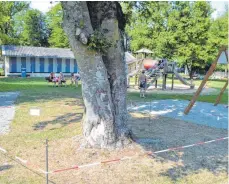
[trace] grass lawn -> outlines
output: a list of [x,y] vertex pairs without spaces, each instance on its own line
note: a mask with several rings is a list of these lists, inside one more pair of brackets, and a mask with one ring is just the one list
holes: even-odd
[[[32,78],[23,79],[15,78],[0,78],[0,92],[9,91],[20,91],[20,95],[16,101],[16,114],[11,126],[11,130],[9,134],[0,137],[0,145],[4,147],[8,150],[10,154],[20,156],[25,158],[30,157],[31,152],[34,156],[41,157],[40,163],[42,163],[44,158],[42,154],[44,153],[36,150],[42,150],[44,147],[43,141],[47,138],[50,142],[50,144],[58,140],[70,138],[81,133],[80,119],[81,120],[83,111],[81,98],[81,92],[80,88],[70,87],[53,87],[47,84],[44,79]],[[9,170],[8,174],[0,177],[0,183],[8,183],[9,176],[11,176],[11,183],[43,183],[44,179],[32,174],[18,165]],[[37,107],[41,109],[41,116],[37,117],[31,117],[28,110],[32,107]],[[24,178],[19,169],[21,169],[28,174],[26,182],[24,182]],[[8,161],[10,159],[4,158]],[[42,157],[39,156],[41,153]],[[1,159],[3,159],[1,154]]]
[[1,69],[0,67],[0,76],[4,74],[3,71],[2,67]]
[[[81,135],[81,121],[83,114],[83,105],[81,97],[81,87],[76,88],[68,85],[68,87],[53,87],[47,84],[44,79],[34,78],[21,79],[19,78],[0,78],[0,92],[15,91],[20,91],[20,95],[16,101],[16,113],[14,119],[11,123],[10,128],[11,131],[7,134],[0,136],[0,146],[10,152],[7,157],[0,153],[0,184],[38,184],[46,182],[44,178],[20,165],[11,160],[10,156],[18,156],[25,159],[41,168],[45,169],[45,149],[44,140],[49,139],[50,170],[58,168],[63,168],[79,164],[89,163],[100,160],[105,160],[110,158],[114,158],[116,154],[134,154],[129,149],[119,152],[115,152],[88,150],[80,151],[76,150],[75,140],[77,135]],[[50,178],[55,183],[75,183],[74,181],[81,183],[93,183],[110,182],[109,178],[117,183],[135,183],[140,180],[144,183],[167,184],[175,183],[170,177],[159,174],[166,168],[170,168],[174,163],[169,161],[167,162],[155,162],[150,158],[144,158],[133,163],[129,161],[115,165],[98,167],[87,170],[71,171],[55,175],[51,175]],[[191,184],[201,180],[203,184],[210,183],[205,181],[202,177],[211,178],[212,183],[223,183],[225,181],[225,173],[221,173],[217,176],[206,170],[202,170],[197,174],[193,173],[176,181],[180,184],[184,183]],[[166,99],[170,98],[185,99],[190,99],[191,95],[152,95],[146,99]],[[29,110],[33,106],[41,109],[41,116],[29,116]],[[198,100],[210,102],[214,102],[216,95],[210,95],[206,96],[201,96]],[[218,81],[210,81],[209,85],[218,89],[224,85],[224,82]],[[140,100],[138,93],[128,93],[128,99],[136,100]],[[126,163],[128,166],[126,173],[132,176],[123,181],[121,177],[125,177],[125,172],[121,171],[126,167]],[[221,103],[227,103],[227,94],[225,93]],[[4,163],[8,163],[9,168],[1,169]],[[37,172],[36,166],[31,165],[28,167]],[[88,174],[92,179],[97,178],[92,182],[87,176]],[[103,173],[107,173],[106,177]]]

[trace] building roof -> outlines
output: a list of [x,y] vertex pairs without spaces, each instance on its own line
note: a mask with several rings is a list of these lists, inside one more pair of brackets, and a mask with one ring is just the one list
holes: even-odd
[[37,57],[56,58],[68,58],[73,59],[75,58],[73,53],[70,49],[66,48],[50,48],[40,47],[22,46],[4,45],[2,47],[2,55],[5,56],[21,56],[27,57],[25,56],[33,57]]
[[138,53],[149,53],[147,54],[154,53],[150,50],[145,48],[143,48],[135,52]]
[[[14,56],[27,57],[25,56],[31,57],[35,57],[54,58],[68,58],[73,59],[75,58],[73,53],[70,49],[66,48],[51,48],[41,47],[23,46],[5,45],[3,45],[2,48],[2,55],[5,56]],[[125,56],[126,62],[127,64],[138,61],[133,55],[127,52],[125,52]]]
[[125,56],[126,62],[127,64],[137,61],[137,60],[131,53],[127,52],[125,52]]

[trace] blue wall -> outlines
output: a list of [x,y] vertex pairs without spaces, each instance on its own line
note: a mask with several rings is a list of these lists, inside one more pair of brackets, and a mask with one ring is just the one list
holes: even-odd
[[17,65],[16,61],[17,63],[17,58],[15,57],[10,57],[9,62],[10,72],[12,73],[16,73],[17,71]]
[[[27,68],[27,73],[32,73],[30,72],[37,73],[47,73],[54,72],[61,73],[59,72],[68,73],[75,72],[73,73],[79,72],[78,66],[76,60],[70,59],[72,60],[68,59],[57,58],[55,63],[53,58],[49,58],[47,59],[43,58],[27,57],[29,58],[23,57],[9,57],[9,72],[12,73],[19,73],[21,72],[21,68]],[[29,72],[28,70],[29,68]]]
[[45,68],[44,63],[44,58],[39,58],[40,66],[40,72],[43,73],[44,71],[44,66]]
[[26,68],[26,57],[21,57],[21,69],[24,68]]
[[62,71],[62,60],[63,59],[59,58],[57,60],[57,71],[58,73]]
[[36,63],[35,57],[31,57],[30,60],[31,72],[33,72],[33,74],[36,70],[36,66],[35,61]]

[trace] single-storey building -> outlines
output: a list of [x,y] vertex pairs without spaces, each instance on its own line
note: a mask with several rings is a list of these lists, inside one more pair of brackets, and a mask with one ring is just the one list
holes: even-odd
[[[50,48],[40,47],[22,46],[2,45],[2,55],[4,58],[4,66],[5,76],[20,76],[23,68],[26,69],[26,74],[32,77],[46,77],[52,72],[58,73],[62,72],[65,75],[69,75],[72,73],[76,73],[80,71],[77,65],[77,61],[75,60],[73,52],[67,48]],[[125,54],[125,58],[127,66],[127,73],[130,73],[136,70],[137,68],[138,59],[137,59],[129,53],[127,51]]]
[[76,62],[73,52],[67,48],[50,48],[40,47],[20,46],[16,46],[2,45],[2,55],[4,58],[4,62],[5,76],[16,76],[21,75],[22,68],[26,68],[26,73],[33,77],[43,77],[48,76],[50,72],[60,73],[61,71],[65,75],[70,75],[73,71],[74,73],[78,72],[77,60]]

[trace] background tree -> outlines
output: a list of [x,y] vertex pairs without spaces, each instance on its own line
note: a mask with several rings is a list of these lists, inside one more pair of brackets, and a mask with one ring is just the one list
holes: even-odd
[[[176,21],[174,25],[176,26],[177,30],[177,48],[176,57],[180,59],[180,63],[184,64],[188,67],[190,78],[192,78],[194,73],[200,69],[204,69],[208,60],[208,55],[207,42],[210,36],[208,35],[211,23],[211,16],[212,10],[209,2],[191,2],[193,3],[187,2],[177,2],[178,9],[176,8],[179,11],[178,16],[178,21]],[[181,8],[179,8],[181,4]]]
[[162,58],[164,57],[170,60],[178,61],[178,64],[183,65],[188,65],[190,76],[191,78],[194,72],[203,68],[209,60],[209,48],[207,47],[209,38],[209,32],[212,20],[211,17],[212,9],[209,2],[134,2],[125,2],[123,5],[126,15],[129,20],[126,30],[131,39],[131,49],[135,51],[143,47],[146,47],[154,51],[154,57],[158,58]]
[[63,10],[63,23],[64,29],[69,39],[71,47],[78,62],[79,69],[81,73],[82,85],[82,94],[85,106],[85,112],[83,120],[83,134],[88,144],[94,147],[106,148],[111,147],[120,147],[129,142],[130,131],[128,129],[126,125],[127,118],[126,99],[126,95],[127,83],[125,73],[125,68],[122,33],[124,29],[125,24],[121,7],[119,3],[110,1],[104,2],[99,2],[67,1],[61,3]]
[[126,31],[131,38],[131,49],[135,51],[143,47],[149,48],[149,49],[154,51],[154,56],[159,57],[165,57],[170,58],[171,53],[173,48],[171,44],[167,41],[171,41],[167,38],[170,36],[167,30],[168,28],[167,24],[168,20],[169,10],[171,8],[171,4],[167,2],[156,2],[151,1],[147,2],[128,2],[122,3],[123,8],[125,13],[128,20],[128,23],[126,27]]
[[48,41],[50,45],[50,47],[55,47],[64,48],[69,47],[69,42],[67,37],[62,27],[62,21],[63,13],[62,8],[60,3],[58,3],[58,4],[51,8],[51,9],[48,13],[47,11],[46,18],[47,26],[50,31],[50,35],[49,36]]
[[[209,33],[209,37],[207,47],[209,51],[209,56],[208,54],[209,61],[209,65],[216,57],[218,53],[218,49],[223,45],[227,45],[228,43],[228,9],[227,7],[225,13],[214,20],[212,22]],[[223,70],[227,69],[228,66],[226,65],[217,65],[217,70]]]
[[13,2],[1,1],[0,4],[0,41],[0,45],[7,44],[17,44],[18,42],[17,34],[16,36],[13,27],[15,22],[14,21],[14,17],[19,13],[29,8],[29,3],[27,2],[22,2],[16,1],[18,2]]
[[48,41],[49,31],[47,28],[45,21],[45,16],[38,10],[31,9],[31,10],[26,11],[24,18],[23,16],[22,28],[23,32],[22,30],[20,37],[21,37],[21,44],[25,45],[38,46],[42,46],[47,47],[48,45]]

